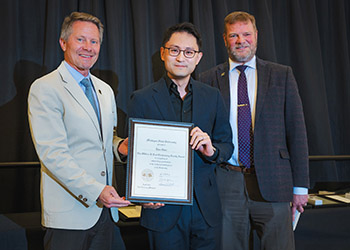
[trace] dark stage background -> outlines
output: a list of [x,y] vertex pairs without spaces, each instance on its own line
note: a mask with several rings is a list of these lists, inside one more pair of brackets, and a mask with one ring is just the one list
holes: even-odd
[[[1,3],[0,18],[2,25],[0,44],[2,51],[0,73],[2,77],[0,83],[0,162],[19,162],[38,161],[31,139],[27,119],[27,96],[30,85],[37,78],[55,69],[64,57],[58,43],[61,24],[65,16],[74,11],[82,11],[91,13],[99,17],[105,25],[105,32],[99,60],[91,71],[110,84],[115,92],[117,99],[119,122],[118,131],[121,136],[126,136],[124,127],[127,102],[132,91],[139,89],[156,80],[163,74],[163,66],[159,58],[159,52],[163,31],[169,26],[179,22],[188,21],[193,22],[202,34],[204,56],[195,73],[197,74],[227,60],[227,54],[222,37],[224,16],[235,10],[246,10],[256,16],[258,31],[258,49],[257,54],[260,58],[292,66],[297,80],[305,112],[310,155],[343,155],[350,154],[350,83],[350,2],[345,0],[160,0],[31,0],[3,0]],[[0,212],[32,211],[38,209],[39,197],[32,194],[38,192],[39,175],[37,168],[27,167],[18,168],[2,168],[0,174],[0,187],[6,194],[1,205]],[[312,186],[317,182],[344,182],[350,180],[349,161],[319,161],[310,163],[310,176]]]

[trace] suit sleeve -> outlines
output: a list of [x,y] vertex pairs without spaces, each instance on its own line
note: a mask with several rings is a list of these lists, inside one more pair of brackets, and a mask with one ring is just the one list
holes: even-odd
[[232,131],[229,122],[229,116],[226,108],[224,104],[223,99],[219,91],[220,90],[215,89],[217,94],[216,112],[216,117],[215,122],[213,127],[212,138],[211,138],[213,146],[218,150],[218,155],[216,159],[216,163],[221,163],[227,161],[232,155],[234,147],[232,143]]
[[298,87],[291,68],[288,67],[286,79],[286,123],[286,130],[287,144],[289,151],[293,177],[293,183],[294,187],[309,187],[309,175],[308,154],[308,150],[306,130],[304,117],[303,112],[302,103],[298,91]]
[[145,104],[146,103],[142,101],[142,96],[138,94],[138,90],[131,95],[128,105],[128,118],[144,118],[144,114],[143,109]]
[[[97,181],[94,177],[90,175],[75,161],[70,152],[65,125],[63,118],[66,111],[62,99],[55,89],[46,82],[41,81],[33,83],[28,98],[28,113],[30,126],[32,137],[36,150],[45,172],[53,179],[61,185],[76,197],[83,197],[87,199],[79,199],[88,206],[93,205],[96,201],[105,186],[105,185]],[[79,129],[79,124],[74,125]]]

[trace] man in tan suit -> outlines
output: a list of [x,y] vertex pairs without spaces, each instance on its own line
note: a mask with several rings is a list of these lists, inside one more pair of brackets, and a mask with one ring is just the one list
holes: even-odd
[[41,163],[41,185],[42,225],[46,228],[46,232],[44,241],[45,249],[111,249],[114,233],[115,222],[119,220],[117,207],[128,206],[129,202],[122,199],[112,185],[113,167],[113,149],[118,158],[118,144],[121,148],[126,145],[118,138],[112,135],[117,123],[116,105],[112,89],[103,81],[90,74],[89,70],[97,60],[103,35],[103,26],[99,19],[89,14],[73,12],[70,16],[66,17],[62,25],[60,45],[64,53],[64,60],[57,69],[32,83],[28,98],[28,113],[33,141]]

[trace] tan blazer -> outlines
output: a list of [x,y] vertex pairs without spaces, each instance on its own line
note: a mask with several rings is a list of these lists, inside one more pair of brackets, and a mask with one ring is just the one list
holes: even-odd
[[[60,66],[52,72],[35,81],[30,88],[28,99],[28,114],[32,137],[35,147],[41,163],[41,192],[42,214],[42,225],[51,228],[77,229],[81,230],[91,228],[97,221],[102,211],[102,205],[96,202],[99,195],[107,183],[111,185],[113,173],[113,141],[118,144],[118,138],[113,138],[113,131],[117,123],[116,103],[112,89],[106,83],[91,75],[91,79],[97,94],[101,116],[101,128],[94,110],[80,87],[62,62]],[[114,220],[118,220],[118,209],[111,209]]]

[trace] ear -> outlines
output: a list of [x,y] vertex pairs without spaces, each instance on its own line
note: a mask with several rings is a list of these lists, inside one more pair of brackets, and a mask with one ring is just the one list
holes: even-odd
[[162,48],[161,46],[160,51],[161,60],[164,61],[164,60],[165,54],[164,56],[165,50],[163,46]]
[[61,38],[60,37],[59,42],[60,46],[63,51],[65,52],[66,50],[66,41]]
[[227,46],[226,35],[227,34],[223,33],[223,37],[225,45],[226,48]]
[[203,52],[199,52],[196,58],[196,65],[198,65],[203,55]]

